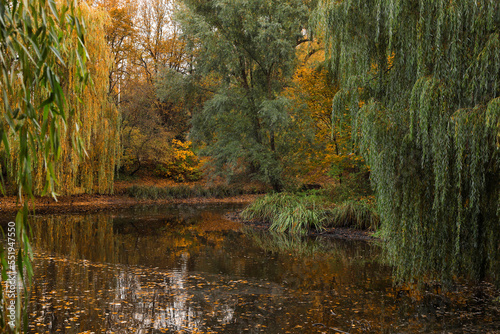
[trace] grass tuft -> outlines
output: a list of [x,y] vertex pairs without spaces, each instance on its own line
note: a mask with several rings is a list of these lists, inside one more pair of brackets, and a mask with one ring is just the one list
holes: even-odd
[[327,227],[350,227],[360,229],[369,229],[374,230],[378,228],[379,223],[379,219],[376,213],[374,204],[370,199],[364,198],[356,200],[347,200],[337,205],[331,203],[327,204],[326,198],[315,194],[311,195],[303,194],[277,193],[279,194],[270,194],[258,199],[251,204],[241,213],[241,217],[246,220],[257,220],[271,223],[269,230],[279,232],[288,232],[294,234],[304,234],[311,229],[316,230],[321,230]]
[[289,232],[293,234],[304,234],[311,228],[318,230],[322,229],[327,216],[322,204],[318,201],[316,197],[303,196],[287,193],[279,193],[267,195],[258,199],[244,210],[241,214],[242,218],[248,220],[257,220],[271,222],[270,230],[280,232]]
[[357,200],[347,200],[337,205],[330,210],[329,211],[328,226],[335,227],[350,227],[365,230],[377,230],[379,226],[380,222],[374,203],[370,199],[362,198]]

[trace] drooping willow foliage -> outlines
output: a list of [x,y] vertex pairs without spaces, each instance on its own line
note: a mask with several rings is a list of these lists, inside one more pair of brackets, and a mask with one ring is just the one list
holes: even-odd
[[[79,122],[81,139],[87,154],[87,158],[79,160],[76,152],[69,141],[61,146],[63,151],[58,178],[60,182],[59,192],[65,190],[69,193],[83,192],[90,193],[109,193],[113,192],[114,168],[118,164],[119,154],[119,114],[117,108],[110,100],[108,96],[109,78],[109,70],[113,65],[113,57],[107,44],[104,27],[108,18],[104,11],[82,4],[82,15],[87,24],[85,41],[89,59],[87,66],[92,83],[78,96],[69,91],[66,92],[66,96],[72,96],[68,100],[68,107],[75,108],[76,116]],[[73,86],[72,80],[76,80],[75,68],[71,65],[77,60],[71,59],[68,65],[69,88]],[[81,103],[76,103],[76,98],[80,99]]]
[[[0,332],[5,333],[19,333],[28,331],[28,315],[26,306],[29,300],[28,288],[33,272],[31,265],[31,249],[28,233],[28,206],[25,196],[33,196],[33,165],[38,164],[36,158],[43,160],[45,192],[53,193],[53,186],[56,176],[54,167],[61,153],[61,129],[74,115],[73,110],[66,108],[65,98],[58,71],[64,63],[61,56],[65,51],[68,58],[77,59],[73,63],[76,78],[74,92],[82,91],[88,82],[88,73],[86,67],[87,56],[84,40],[85,31],[80,12],[71,1],[57,5],[54,0],[40,0],[8,1],[0,0],[0,150],[2,183],[0,189],[4,193],[4,175],[7,174],[14,179],[18,198],[25,205],[18,213],[15,220],[15,227],[9,224],[8,234],[1,234],[7,239],[8,248],[4,249],[5,242],[0,243],[0,281]],[[74,47],[68,50],[63,47],[67,40],[74,41]],[[19,282],[24,289],[24,299],[20,293]],[[71,138],[78,138],[78,133],[70,133]],[[7,308],[15,304],[15,309]],[[16,253],[14,262],[12,253]]]
[[370,167],[389,258],[394,265],[399,279],[438,279],[444,282],[463,276],[475,279],[490,278],[500,283],[500,2],[495,0],[358,0],[333,1],[323,0],[318,7],[317,24],[326,30],[331,69],[341,84],[341,89],[334,98],[332,119],[339,121],[347,107],[352,118],[354,134]]
[[[73,50],[77,49],[79,43],[76,32],[61,44],[58,56],[53,55],[58,65],[54,74],[59,77],[61,89],[65,97],[61,102],[66,110],[70,110],[68,119],[58,121],[56,126],[61,132],[52,139],[58,146],[56,153],[59,157],[56,164],[51,164],[50,169],[45,168],[46,163],[44,147],[35,142],[33,146],[36,156],[29,160],[33,172],[31,179],[33,193],[37,195],[43,194],[45,189],[51,189],[47,185],[47,172],[51,169],[57,182],[52,185],[57,194],[62,195],[81,193],[109,193],[113,191],[114,168],[117,163],[119,139],[119,117],[117,109],[109,100],[107,95],[109,69],[112,65],[112,58],[106,42],[104,27],[107,17],[104,12],[81,3],[79,9],[82,17],[86,24],[85,44],[88,57],[87,66],[90,82],[83,90],[75,90],[81,75],[78,63],[80,61]],[[15,183],[22,165],[21,161],[17,159],[21,144],[16,136],[10,135],[8,139],[11,150],[3,171]],[[31,97],[36,105],[41,105],[50,99],[49,89],[36,84]],[[38,123],[42,125],[45,116],[40,112],[37,118]],[[73,133],[80,133],[76,138]]]

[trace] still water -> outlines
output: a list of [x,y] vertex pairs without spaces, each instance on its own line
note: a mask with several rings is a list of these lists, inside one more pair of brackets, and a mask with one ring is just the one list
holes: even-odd
[[440,295],[431,291],[424,294],[393,286],[390,268],[380,264],[380,250],[376,245],[363,241],[334,240],[325,237],[299,238],[249,228],[224,218],[224,214],[239,208],[232,206],[209,205],[205,206],[178,205],[167,207],[152,207],[119,212],[79,215],[38,216],[33,220],[34,275],[29,312],[30,333],[39,333],[343,333],[473,333],[494,332],[500,328],[500,315],[497,302],[485,303],[472,288],[461,286],[462,290]]

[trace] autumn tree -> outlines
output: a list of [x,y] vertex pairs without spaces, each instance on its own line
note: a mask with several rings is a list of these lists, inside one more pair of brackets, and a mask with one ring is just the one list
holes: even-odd
[[348,0],[343,2],[322,1],[318,13],[326,29],[332,71],[341,86],[334,99],[333,117],[341,116],[347,108],[353,124],[353,132],[371,169],[372,181],[376,191],[378,207],[383,223],[383,234],[391,262],[396,265],[398,277],[403,279],[422,278],[449,281],[454,277],[489,278],[500,281],[500,251],[498,244],[500,209],[500,6],[498,1],[393,0],[369,1]]
[[[90,193],[109,193],[113,192],[114,167],[118,157],[119,138],[118,133],[118,113],[114,105],[108,98],[108,70],[112,64],[104,33],[104,23],[107,18],[105,13],[82,3],[79,9],[83,18],[88,22],[86,42],[86,51],[89,57],[87,64],[87,68],[91,77],[89,86],[79,91],[73,88],[80,79],[79,59],[73,55],[75,49],[79,48],[78,36],[68,36],[60,46],[60,51],[57,55],[58,66],[54,68],[59,79],[58,88],[63,91],[66,99],[57,101],[59,109],[65,108],[72,111],[65,124],[59,123],[57,127],[65,128],[54,141],[58,143],[59,164],[48,167],[44,158],[46,147],[33,141],[31,158],[29,162],[33,171],[30,176],[31,188],[35,194],[40,195],[51,189],[59,194]],[[8,179],[18,182],[18,175],[24,169],[27,162],[17,159],[18,152],[24,150],[23,143],[14,136],[7,134],[6,140],[10,148],[10,155],[7,162]],[[42,105],[53,100],[48,90],[36,87],[30,98],[37,104]],[[34,114],[39,125],[49,120],[47,113]],[[75,145],[71,133],[80,132],[80,145]],[[47,185],[48,173],[52,173],[52,179],[58,179],[57,183]],[[85,159],[79,159],[80,149],[84,151]],[[18,98],[15,103],[20,103]]]
[[[80,150],[77,112],[66,104],[64,88],[68,90],[71,85],[71,94],[82,93],[88,80],[88,73],[86,69],[86,53],[84,41],[85,25],[80,14],[72,2],[67,3],[39,0],[29,0],[13,4],[5,1],[0,1],[0,68],[1,113],[0,126],[0,154],[4,156],[1,167],[2,173],[6,171],[8,176],[13,178],[17,195],[24,208],[16,215],[15,228],[16,245],[8,244],[8,251],[17,253],[15,265],[7,258],[3,243],[0,247],[2,285],[0,292],[2,307],[0,307],[0,331],[8,333],[28,332],[27,309],[21,304],[27,305],[29,298],[27,287],[33,274],[31,266],[31,250],[27,225],[28,209],[26,197],[33,197],[34,173],[43,173],[45,177],[40,181],[44,187],[44,191],[53,195],[56,189],[61,148],[66,142],[73,143],[74,150]],[[24,284],[24,302],[19,291],[16,295],[16,300],[9,300],[16,303],[14,315],[7,310],[7,295],[19,287],[19,283]],[[66,69],[67,59],[63,59],[63,54],[74,60],[72,64],[73,81],[65,82],[60,69]],[[7,270],[16,273],[17,278],[7,277]],[[9,238],[13,232],[9,223]],[[3,178],[0,188],[4,194]],[[43,171],[36,170],[34,166],[39,166]],[[14,160],[16,168],[12,168]]]
[[172,138],[185,139],[189,116],[183,104],[167,99],[160,99],[156,93],[156,85],[160,72],[166,69],[181,71],[185,63],[185,55],[183,42],[179,37],[178,26],[171,20],[172,12],[178,4],[174,0],[147,0],[136,2],[125,0],[103,0],[96,3],[107,11],[110,18],[106,27],[106,38],[112,53],[114,66],[109,70],[110,86],[110,93],[121,112],[121,135],[123,157],[122,172],[134,174],[146,166],[154,169],[156,165],[161,165],[168,156]]
[[189,111],[185,106],[183,101],[160,98],[157,93],[157,83],[161,78],[162,73],[169,70],[179,73],[185,73],[188,62],[184,41],[181,37],[179,25],[172,18],[174,12],[179,5],[177,0],[145,0],[140,3],[137,18],[138,39],[136,64],[142,76],[152,91],[155,98],[153,106],[161,118],[164,128],[174,137],[184,140],[188,129]]
[[134,77],[133,60],[136,54],[137,28],[135,23],[135,19],[137,8],[137,4],[129,0],[101,0],[95,2],[96,5],[107,12],[108,18],[105,23],[105,28],[106,40],[111,52],[113,59],[113,65],[109,70],[109,94],[118,105],[120,101],[121,86],[126,84],[129,79]]
[[324,43],[321,36],[316,35],[315,39],[297,47],[297,55],[298,65],[295,70],[290,84],[285,89],[283,93],[291,101],[289,110],[292,120],[286,131],[281,135],[284,141],[289,143],[289,150],[283,157],[288,175],[295,175],[298,182],[316,183],[320,180],[326,180],[325,176],[330,176],[337,184],[342,186],[344,195],[352,195],[359,196],[369,190],[369,183],[366,177],[367,169],[356,145],[351,137],[351,124],[349,119],[337,120],[332,121],[332,101],[339,87],[332,75],[325,56]]
[[158,74],[164,67],[179,71],[185,66],[185,59],[184,44],[180,36],[179,26],[172,20],[173,12],[178,6],[176,1],[170,0],[143,0],[139,6],[138,13],[136,18],[137,22],[138,35],[137,48],[137,64],[142,70],[144,77],[153,85]]
[[204,105],[202,110],[193,116],[192,137],[206,145],[205,154],[211,156],[211,160],[221,174],[228,176],[240,172],[250,172],[254,177],[269,183],[276,190],[280,190],[283,185],[282,165],[280,151],[283,143],[277,141],[277,133],[283,130],[291,119],[285,110],[289,100],[279,94],[293,72],[296,46],[305,40],[304,30],[306,26],[309,10],[302,1],[265,1],[249,0],[227,1],[206,1],[186,0],[178,16],[188,48],[196,51],[193,67],[201,77],[212,76],[221,81],[215,93]]
[[130,80],[122,89],[122,98],[120,106],[122,113],[122,127],[121,132],[123,148],[123,164],[125,169],[129,175],[133,175],[146,166],[155,158],[157,162],[167,153],[166,148],[169,136],[165,128],[162,124],[161,118],[156,107],[156,98],[154,88],[146,82],[141,80]]

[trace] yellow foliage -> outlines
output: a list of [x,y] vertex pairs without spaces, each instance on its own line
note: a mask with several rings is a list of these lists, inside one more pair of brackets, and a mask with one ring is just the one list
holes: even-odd
[[171,143],[171,148],[169,156],[166,161],[157,166],[157,172],[160,176],[171,178],[178,182],[193,181],[200,179],[201,175],[201,167],[204,163],[195,154],[191,149],[192,142],[189,141],[183,142],[176,139],[173,139]]
[[[353,170],[365,163],[360,155],[353,154],[356,150],[351,139],[351,124],[348,111],[343,114],[345,120],[339,124],[335,124],[332,128],[332,101],[338,89],[331,79],[328,72],[322,64],[325,58],[325,54],[320,43],[316,41],[309,44],[305,44],[298,48],[297,52],[300,63],[293,76],[293,84],[285,90],[284,94],[293,101],[292,106],[306,106],[301,111],[292,115],[292,119],[297,126],[302,129],[297,139],[298,148],[293,153],[288,164],[288,174],[313,181],[334,171],[335,176],[345,170]],[[310,131],[308,119],[312,119],[314,136],[314,142],[307,141],[304,133]]]
[[[104,24],[108,18],[106,13],[88,5],[82,1],[79,6],[79,10],[86,23],[86,36],[85,43],[88,55],[87,68],[90,75],[90,84],[82,91],[73,91],[71,87],[75,87],[74,81],[79,80],[77,64],[78,60],[69,52],[78,47],[76,32],[61,48],[61,55],[65,62],[60,64],[58,76],[65,95],[66,109],[74,109],[74,119],[68,119],[66,125],[61,122],[59,126],[63,129],[59,138],[60,157],[54,171],[58,182],[55,186],[55,192],[60,195],[65,195],[79,193],[109,193],[113,192],[114,170],[115,166],[118,162],[119,136],[119,117],[118,110],[108,99],[108,71],[112,64],[111,56],[105,39]],[[45,185],[46,175],[42,150],[39,146],[37,156],[30,161],[33,165],[33,191],[36,196],[42,194]],[[19,144],[11,136],[9,144],[12,148],[10,165],[8,169],[9,175],[13,177],[18,166],[16,159]],[[72,142],[72,133],[78,133],[85,153],[81,160],[76,149],[77,145]],[[33,93],[33,98],[39,104],[47,98],[47,92],[40,89]],[[43,116],[40,111],[38,118],[41,125]]]

